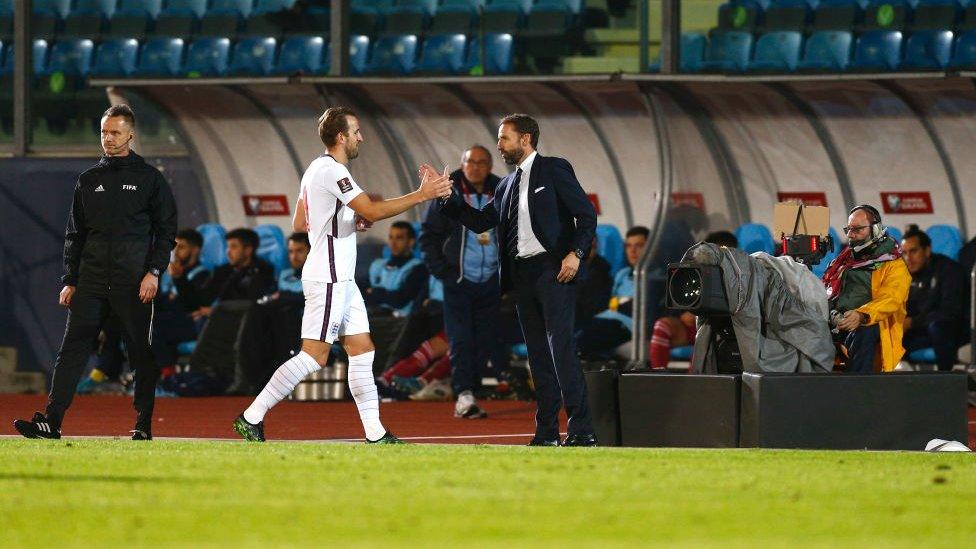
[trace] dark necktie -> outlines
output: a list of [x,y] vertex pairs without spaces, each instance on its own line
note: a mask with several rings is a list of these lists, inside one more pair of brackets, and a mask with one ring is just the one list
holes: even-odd
[[510,257],[516,257],[518,253],[518,223],[520,184],[522,172],[521,168],[517,168],[515,176],[511,185],[509,193],[508,214],[508,229],[506,237],[506,251]]

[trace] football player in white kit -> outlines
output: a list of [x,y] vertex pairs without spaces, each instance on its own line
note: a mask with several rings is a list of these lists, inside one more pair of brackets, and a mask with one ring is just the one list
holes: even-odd
[[394,216],[431,199],[450,195],[452,186],[446,172],[442,175],[424,173],[418,190],[395,199],[374,201],[356,184],[345,165],[358,156],[358,146],[363,140],[356,115],[346,107],[331,107],[319,118],[318,132],[328,152],[312,162],[303,176],[293,223],[295,231],[308,231],[312,247],[302,272],[302,283],[305,297],[301,352],[280,366],[254,401],[233,423],[234,430],[247,441],[264,441],[263,418],[270,409],[289,395],[304,377],[326,365],[332,345],[338,338],[349,357],[348,384],[358,409],[368,443],[396,444],[402,442],[385,429],[379,418],[379,401],[373,373],[374,350],[364,301],[355,280],[357,225],[364,227],[376,221]]

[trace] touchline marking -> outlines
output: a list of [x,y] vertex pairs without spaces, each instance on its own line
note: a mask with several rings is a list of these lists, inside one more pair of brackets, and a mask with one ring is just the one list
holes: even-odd
[[[523,434],[497,434],[475,435],[435,436],[397,437],[403,440],[458,440],[533,437],[535,433],[525,433]],[[245,442],[235,437],[162,437],[156,436],[154,440],[183,441],[216,441]],[[362,442],[364,438],[331,438],[329,439],[270,439],[269,442]],[[63,436],[61,440],[70,439],[92,439],[97,440],[128,439],[128,436],[116,435],[75,435],[73,436]],[[23,438],[19,435],[0,435],[0,439],[10,439]],[[566,433],[559,433],[565,436]]]

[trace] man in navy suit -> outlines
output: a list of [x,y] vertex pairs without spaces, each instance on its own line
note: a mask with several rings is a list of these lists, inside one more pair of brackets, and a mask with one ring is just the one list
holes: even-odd
[[558,414],[561,401],[568,414],[568,435],[563,446],[594,446],[597,442],[593,431],[584,381],[573,338],[576,293],[575,284],[582,259],[586,257],[595,233],[597,215],[566,159],[540,156],[536,151],[540,131],[536,121],[526,114],[514,114],[504,117],[499,125],[497,147],[507,164],[516,166],[516,170],[499,183],[493,200],[479,210],[469,205],[456,192],[443,202],[442,213],[455,218],[477,234],[497,227],[502,291],[515,289],[519,319],[525,339],[537,396],[536,432],[530,446],[559,446]]

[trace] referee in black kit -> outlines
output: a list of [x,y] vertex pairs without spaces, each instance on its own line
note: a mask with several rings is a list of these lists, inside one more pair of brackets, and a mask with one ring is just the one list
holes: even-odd
[[117,105],[106,110],[101,120],[101,143],[104,155],[97,164],[79,175],[65,232],[63,286],[58,303],[69,308],[66,330],[56,362],[46,414],[36,412],[31,420],[15,420],[14,427],[26,438],[58,439],[64,415],[71,403],[97,334],[109,314],[114,312],[120,320],[130,364],[135,371],[134,407],[138,413],[132,440],[150,440],[155,391],[159,370],[150,351],[153,305],[160,274],[168,265],[170,253],[174,246],[177,223],[175,202],[169,185],[159,171],[130,149],[130,142],[134,138],[135,116],[127,105]]

